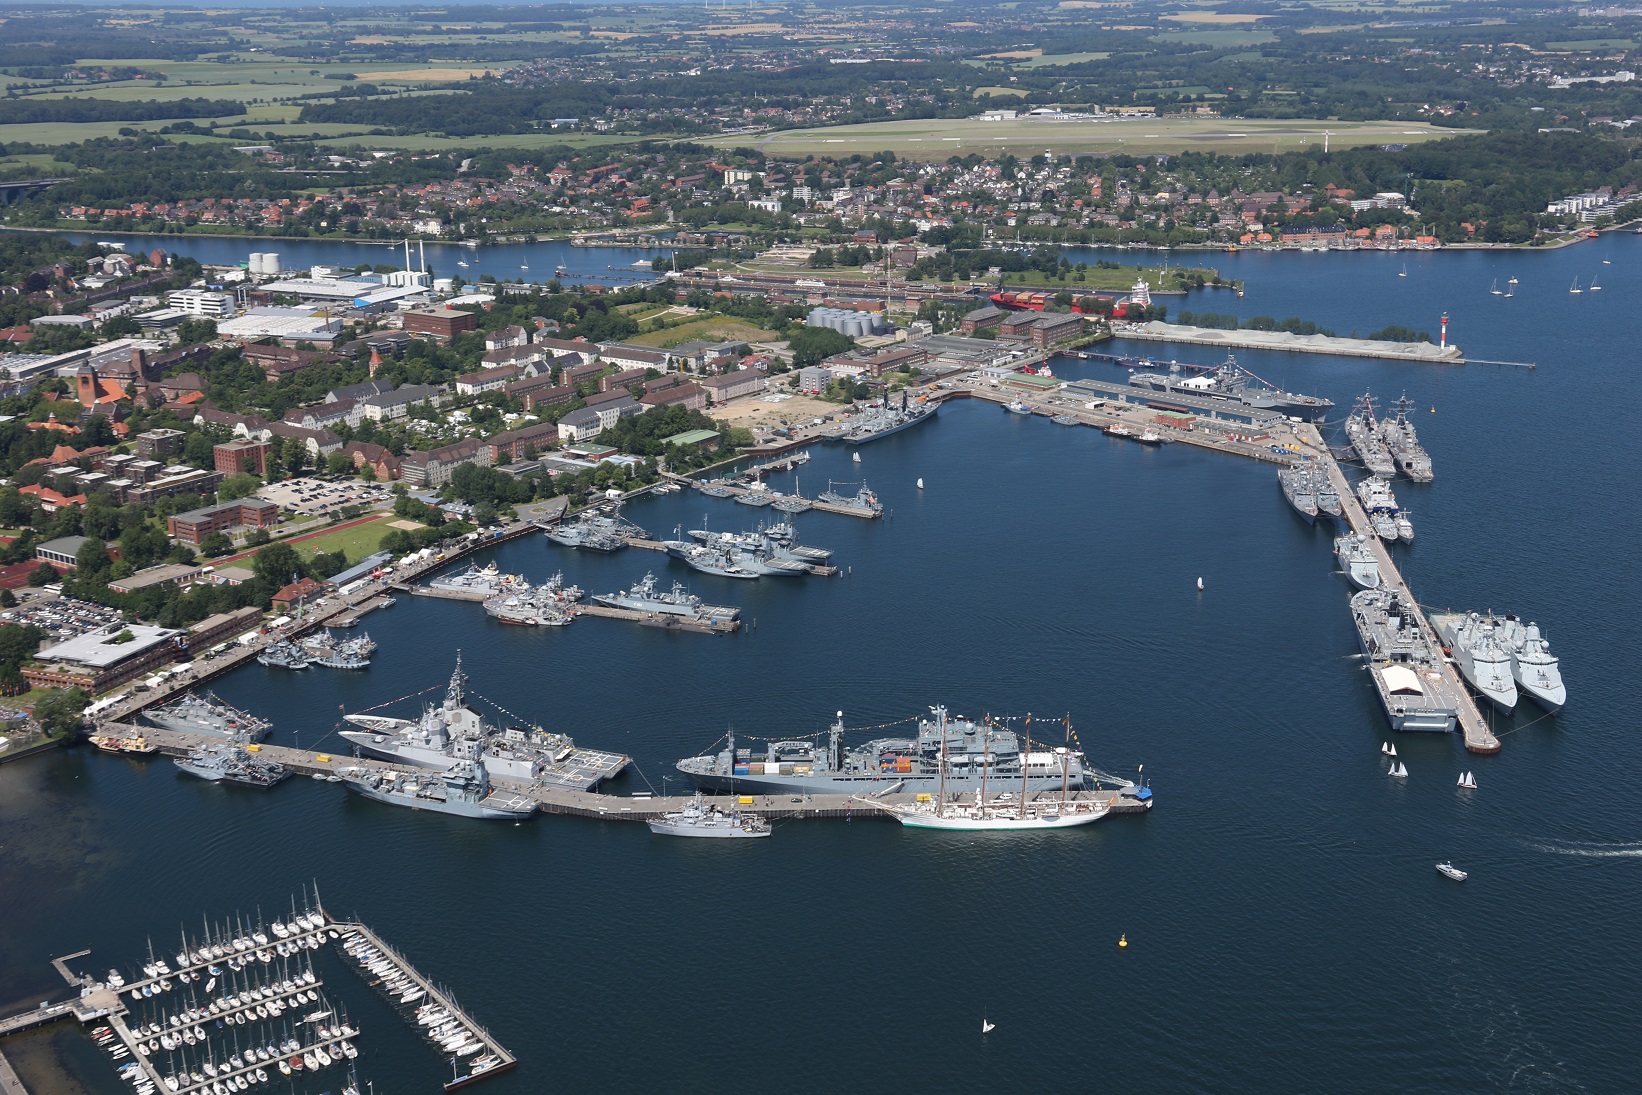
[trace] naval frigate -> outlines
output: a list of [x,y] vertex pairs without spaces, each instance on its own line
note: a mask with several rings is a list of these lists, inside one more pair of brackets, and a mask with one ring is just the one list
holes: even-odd
[[1306,421],[1320,421],[1336,404],[1323,397],[1290,393],[1267,383],[1236,363],[1234,356],[1228,356],[1227,361],[1216,369],[1172,363],[1166,372],[1131,372],[1129,382],[1132,386],[1179,395],[1191,396],[1235,403],[1253,410],[1271,412]]
[[361,729],[340,731],[340,735],[371,756],[416,767],[445,770],[458,760],[482,761],[497,778],[587,791],[622,771],[631,761],[627,756],[577,747],[570,737],[535,727],[516,726],[498,727],[489,723],[466,703],[466,679],[459,655],[442,704],[427,706],[415,720],[364,713],[344,715],[345,719]]
[[1495,619],[1476,613],[1432,613],[1430,621],[1465,680],[1481,695],[1501,711],[1510,712],[1516,705],[1518,694],[1513,676],[1510,655],[1498,638]]

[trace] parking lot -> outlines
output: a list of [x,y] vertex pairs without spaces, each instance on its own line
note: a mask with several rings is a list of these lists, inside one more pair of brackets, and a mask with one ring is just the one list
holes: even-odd
[[296,514],[319,516],[332,516],[348,505],[370,507],[393,501],[391,491],[387,485],[354,481],[331,482],[308,478],[301,478],[268,485],[258,490],[257,496]]
[[63,642],[88,632],[120,622],[123,617],[119,610],[70,598],[58,597],[36,600],[14,609],[0,611],[0,624],[31,625],[42,628],[49,636],[44,645]]

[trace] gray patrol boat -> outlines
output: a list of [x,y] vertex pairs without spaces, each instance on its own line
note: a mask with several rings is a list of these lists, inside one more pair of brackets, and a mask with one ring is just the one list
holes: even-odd
[[1309,468],[1300,465],[1281,468],[1278,473],[1279,486],[1284,496],[1294,510],[1310,524],[1314,524],[1319,516],[1319,509],[1313,480]]
[[377,801],[416,809],[474,818],[504,820],[523,820],[536,812],[536,803],[520,796],[493,790],[485,766],[480,760],[458,760],[442,774],[385,771],[368,767],[343,768],[338,774],[341,782],[350,790]]
[[222,744],[196,749],[183,756],[175,758],[174,763],[181,771],[212,782],[225,783],[262,789],[274,786],[290,776],[290,771],[281,763],[259,760],[241,746]]
[[420,717],[414,720],[364,713],[344,715],[346,720],[362,729],[340,731],[340,735],[371,756],[415,767],[444,770],[458,760],[482,761],[498,778],[587,791],[622,771],[631,761],[627,756],[577,747],[568,736],[526,726],[495,727],[467,705],[465,693],[466,680],[459,655],[442,704],[427,706]]
[[710,617],[728,620],[739,619],[740,609],[736,607],[708,605],[696,596],[689,593],[682,583],[674,582],[670,591],[659,590],[653,573],[647,573],[625,592],[597,595],[591,598],[597,603],[611,607],[635,611],[659,613],[689,617]]
[[[736,746],[733,733],[722,752],[679,760],[676,766],[699,789],[710,793],[843,794],[935,793],[941,785],[942,735],[946,738],[946,792],[980,791],[984,778],[999,792],[1019,790],[1023,775],[1022,738],[1015,732],[995,723],[965,719],[919,719],[914,736],[877,738],[852,748],[846,746],[842,712],[821,743],[819,734],[809,738],[770,742],[757,752]],[[1028,752],[1024,758],[1027,791],[1083,790],[1093,786],[1093,776],[1081,751],[1064,756],[1048,748]]]
[[1384,587],[1356,593],[1350,600],[1350,608],[1369,673],[1394,730],[1445,733],[1454,729],[1462,696],[1455,695],[1450,679],[1440,670],[1441,656],[1418,621],[1416,611],[1400,593]]
[[647,825],[653,833],[680,837],[734,839],[770,837],[773,831],[767,820],[755,814],[743,814],[738,811],[726,812],[705,803],[700,791],[680,811],[664,813],[661,817],[647,820]]
[[607,512],[592,509],[585,511],[574,520],[544,527],[545,536],[553,542],[565,546],[611,553],[626,546],[629,539],[649,539],[646,530],[621,516],[619,502]]
[[157,726],[181,733],[205,734],[249,742],[262,740],[270,730],[271,724],[234,707],[223,701],[213,693],[207,692],[202,695],[188,692],[172,703],[146,711],[142,717]]

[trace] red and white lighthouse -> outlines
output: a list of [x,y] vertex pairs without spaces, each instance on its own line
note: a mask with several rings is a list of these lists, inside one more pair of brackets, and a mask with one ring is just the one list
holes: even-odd
[[1441,317],[1441,325],[1440,348],[1446,349],[1447,332],[1449,316],[1445,311]]

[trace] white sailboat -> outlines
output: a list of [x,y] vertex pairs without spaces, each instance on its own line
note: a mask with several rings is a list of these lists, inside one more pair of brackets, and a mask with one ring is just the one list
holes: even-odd
[[1383,742],[1381,751],[1383,756],[1394,758],[1398,756],[1395,746],[1387,742]]
[[1517,278],[1513,277],[1508,280],[1507,286],[1507,290],[1503,295],[1508,298],[1514,296],[1514,290],[1518,283],[1519,283]]
[[1398,778],[1406,778],[1408,774],[1406,766],[1399,761],[1394,761],[1390,766],[1388,770],[1388,775]]
[[1489,291],[1491,295],[1500,296],[1504,295],[1498,287],[1497,279],[1494,279],[1492,283]]
[[1476,789],[1477,785],[1473,772],[1468,771],[1461,774],[1457,783],[1457,787],[1465,789]]
[[983,1017],[982,1029],[982,1033],[985,1034],[995,1029],[995,1024],[991,1024],[988,1020]]
[[[935,801],[887,804],[874,799],[857,798],[892,815],[906,828],[979,831],[1010,831],[1076,827],[1096,822],[1108,814],[1117,794],[1104,801],[1069,798],[1069,747],[1055,749],[1064,774],[1060,799],[1029,801],[1028,790],[1030,747],[1029,726],[1020,750],[1023,776],[1017,802],[986,800],[986,775],[990,768],[990,723],[988,727],[981,786],[970,803],[947,802],[945,788],[947,761],[946,709],[944,705],[932,707],[941,736],[940,781]],[[1069,718],[1066,724],[1069,741]]]
[[1598,283],[1597,275],[1593,277],[1588,287],[1588,291],[1600,291],[1601,287]]
[[1583,292],[1576,277],[1574,280],[1572,285],[1569,290],[1569,294],[1579,294]]
[[1406,263],[1404,263],[1402,268],[1397,276],[1401,278],[1406,278],[1408,275],[1406,267]]

